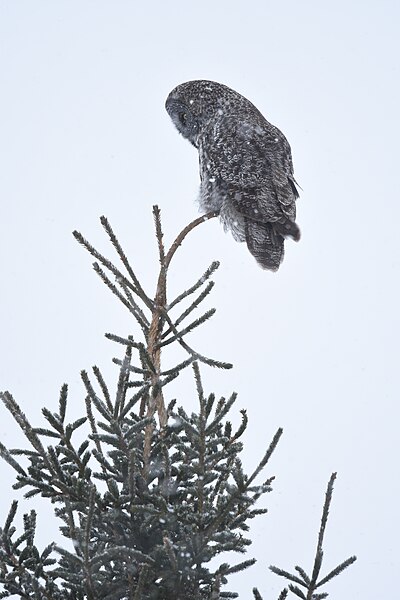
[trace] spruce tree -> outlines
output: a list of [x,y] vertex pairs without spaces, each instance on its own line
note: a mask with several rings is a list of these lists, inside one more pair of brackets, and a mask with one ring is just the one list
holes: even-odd
[[[226,590],[229,575],[250,567],[256,559],[218,563],[220,553],[245,554],[252,541],[247,536],[250,521],[267,511],[256,506],[259,498],[270,491],[274,477],[264,472],[282,434],[278,428],[251,475],[244,472],[240,456],[243,449],[242,437],[248,422],[247,411],[241,410],[241,425],[234,431],[228,416],[236,401],[236,394],[220,399],[204,391],[201,370],[208,367],[229,369],[232,365],[201,354],[187,343],[187,335],[213,316],[214,309],[193,316],[213,288],[212,277],[220,264],[215,261],[193,285],[172,300],[167,297],[167,279],[169,266],[176,252],[189,232],[218,213],[210,213],[195,220],[180,233],[167,252],[164,245],[159,208],[153,207],[160,265],[155,298],[145,292],[107,219],[102,217],[101,222],[118,256],[120,267],[101,254],[77,231],[73,235],[95,260],[93,268],[113,294],[130,312],[137,325],[137,337],[105,334],[122,349],[122,358],[113,360],[118,366],[117,390],[113,395],[99,368],[81,372],[85,396],[82,418],[68,423],[68,386],[62,385],[57,412],[42,408],[47,428],[33,426],[9,392],[0,393],[2,400],[30,442],[27,449],[7,449],[0,441],[0,455],[16,472],[15,490],[25,489],[25,498],[39,495],[51,502],[66,543],[64,547],[51,542],[43,551],[35,546],[36,514],[33,510],[23,516],[23,529],[19,534],[15,525],[17,502],[13,502],[0,533],[0,598],[14,596],[38,600],[213,600],[238,597],[236,593]],[[327,596],[320,588],[356,560],[352,556],[325,576],[320,576],[323,556],[322,546],[335,477],[333,473],[328,485],[313,568],[310,574],[297,565],[295,574],[276,567],[270,569],[289,583],[278,598],[282,600],[290,593],[305,600],[316,600]],[[190,414],[171,397],[174,380],[187,368],[192,369],[199,410]],[[186,358],[171,368],[164,368],[161,359],[162,348],[170,344],[180,345]],[[83,443],[75,442],[77,430],[86,430]],[[255,587],[252,594],[256,600],[263,598]]]

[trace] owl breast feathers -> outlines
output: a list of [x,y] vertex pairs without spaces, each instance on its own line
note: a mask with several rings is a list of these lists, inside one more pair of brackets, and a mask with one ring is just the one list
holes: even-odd
[[181,84],[170,93],[166,101],[166,109],[179,132],[198,149],[201,181],[199,200],[201,210],[205,212],[218,210],[225,229],[230,230],[237,241],[245,241],[250,252],[262,268],[276,271],[279,267],[284,254],[284,239],[289,236],[298,242],[301,233],[295,222],[297,190],[294,178],[290,145],[281,131],[267,121],[254,105],[244,97],[226,86],[215,82],[199,80]]

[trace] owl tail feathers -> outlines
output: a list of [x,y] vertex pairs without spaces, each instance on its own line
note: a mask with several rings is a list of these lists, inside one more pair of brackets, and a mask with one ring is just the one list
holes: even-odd
[[273,225],[269,223],[262,223],[246,220],[246,229],[245,233],[247,246],[250,252],[254,257],[259,265],[264,269],[275,271],[279,268],[284,256],[284,237],[274,229]]
[[274,230],[283,237],[291,237],[295,241],[299,241],[301,236],[300,230],[298,226],[295,222],[288,219],[283,220],[285,221],[279,222],[274,222]]

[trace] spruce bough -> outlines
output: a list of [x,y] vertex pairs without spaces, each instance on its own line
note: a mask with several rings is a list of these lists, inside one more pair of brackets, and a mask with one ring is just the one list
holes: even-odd
[[[70,424],[67,419],[68,387],[62,386],[57,413],[45,408],[41,410],[47,422],[46,428],[32,426],[10,392],[1,393],[1,399],[23,431],[29,443],[29,449],[7,449],[0,441],[0,455],[16,472],[15,490],[24,488],[26,499],[38,494],[51,502],[62,533],[67,541],[64,547],[51,543],[41,552],[35,545],[36,511],[23,515],[23,533],[17,534],[14,524],[18,503],[14,501],[0,533],[0,598],[14,596],[38,600],[213,600],[239,597],[226,589],[229,576],[254,564],[254,558],[237,562],[217,563],[221,552],[245,554],[251,542],[247,535],[250,520],[266,512],[266,508],[257,508],[258,499],[271,490],[272,476],[261,477],[282,434],[282,429],[277,430],[259,463],[250,475],[244,473],[240,457],[243,447],[241,438],[247,427],[247,411],[241,410],[241,423],[236,432],[227,417],[236,400],[236,393],[227,399],[205,394],[200,369],[205,366],[229,369],[232,365],[201,354],[187,343],[186,336],[214,314],[214,309],[192,316],[215,285],[211,279],[220,263],[214,262],[194,284],[171,301],[167,299],[167,280],[170,263],[185,238],[193,229],[218,214],[213,212],[196,219],[180,233],[167,252],[164,245],[159,209],[156,205],[153,210],[160,265],[156,291],[153,299],[145,292],[107,219],[102,217],[101,222],[118,256],[120,267],[98,252],[78,231],[73,235],[95,260],[94,270],[137,322],[140,337],[105,334],[123,350],[121,359],[113,359],[119,368],[116,391],[112,394],[98,366],[81,373],[85,394],[85,415]],[[313,569],[310,575],[298,566],[295,574],[271,566],[272,571],[290,582],[278,598],[282,600],[290,593],[305,600],[317,600],[328,595],[319,588],[354,562],[355,557],[349,558],[325,576],[320,577],[323,554],[322,545],[333,488],[334,474],[328,485]],[[192,369],[199,410],[189,415],[175,400],[166,401],[167,388],[187,367]],[[161,362],[162,349],[171,344],[179,345],[185,353],[184,360],[166,369]],[[86,437],[84,443],[75,443],[75,431],[85,429]],[[255,587],[253,593],[255,600],[263,599]]]

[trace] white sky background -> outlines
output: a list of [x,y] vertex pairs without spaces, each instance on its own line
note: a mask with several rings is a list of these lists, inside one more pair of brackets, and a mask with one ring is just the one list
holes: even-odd
[[[59,388],[65,380],[71,388],[70,419],[82,415],[84,395],[78,372],[98,363],[112,384],[118,373],[110,362],[120,349],[102,337],[107,330],[126,336],[132,331],[130,318],[92,272],[90,259],[70,235],[75,228],[113,257],[97,217],[107,215],[149,292],[153,293],[157,262],[151,207],[157,202],[162,210],[166,241],[197,215],[198,160],[196,151],[176,133],[163,106],[168,92],[179,83],[198,78],[217,80],[245,95],[287,136],[292,147],[296,177],[303,188],[297,211],[303,238],[298,245],[288,240],[285,261],[277,274],[261,271],[245,247],[224,234],[216,220],[198,228],[180,251],[171,272],[171,291],[181,291],[197,278],[215,258],[222,262],[208,306],[218,308],[213,320],[191,336],[192,345],[207,355],[235,363],[231,372],[202,369],[205,389],[223,395],[239,392],[235,413],[246,406],[250,420],[244,460],[248,472],[254,467],[279,425],[285,433],[267,471],[278,476],[266,503],[270,514],[253,522],[253,544],[247,556],[260,559],[254,568],[231,578],[229,588],[248,599],[255,584],[267,600],[276,598],[284,582],[266,570],[269,563],[291,570],[295,564],[311,569],[326,483],[333,469],[339,471],[325,545],[325,572],[355,552],[359,561],[327,587],[332,598],[374,600],[393,596],[400,567],[399,536],[398,334],[399,330],[399,185],[397,171],[399,84],[398,2],[233,1],[172,2],[0,1],[0,160],[1,234],[0,389],[9,389],[34,423],[42,425],[41,406],[57,410]],[[0,523],[16,493],[8,489],[15,477],[6,463],[1,465]],[[22,445],[22,436],[4,408],[0,420],[0,438],[7,446]],[[189,410],[196,407],[194,388],[189,375],[169,391]],[[44,506],[39,522],[39,540],[44,547],[54,536]]]

